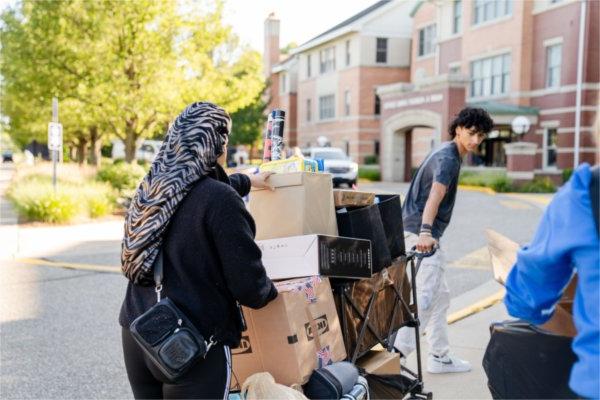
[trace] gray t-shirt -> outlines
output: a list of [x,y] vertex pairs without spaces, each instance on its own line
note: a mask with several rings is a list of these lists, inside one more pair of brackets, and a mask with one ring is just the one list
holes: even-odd
[[404,228],[407,231],[418,234],[422,223],[422,216],[433,182],[435,181],[447,186],[447,191],[440,205],[432,227],[432,236],[437,239],[441,237],[450,220],[455,201],[461,162],[461,158],[456,143],[452,141],[445,143],[430,153],[420,167],[416,175],[412,180],[402,208]]

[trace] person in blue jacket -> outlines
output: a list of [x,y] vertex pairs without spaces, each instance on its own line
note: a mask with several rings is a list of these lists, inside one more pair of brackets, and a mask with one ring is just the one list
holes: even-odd
[[556,194],[546,210],[531,244],[522,248],[518,253],[516,263],[507,278],[505,304],[510,315],[539,325],[549,320],[562,293],[575,271],[579,274],[573,309],[574,321],[578,333],[573,342],[573,350],[578,358],[572,369],[569,384],[572,390],[581,396],[589,398],[600,398],[600,306],[599,287],[600,283],[599,236],[593,213],[590,189],[592,178],[592,168],[587,164],[582,164],[574,172],[571,178]]

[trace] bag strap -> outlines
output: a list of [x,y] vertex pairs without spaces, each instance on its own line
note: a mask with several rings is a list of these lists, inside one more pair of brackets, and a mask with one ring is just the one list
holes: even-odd
[[599,236],[600,234],[600,224],[599,220],[600,206],[599,202],[600,200],[600,166],[596,166],[592,168],[592,177],[589,190],[590,194],[592,207],[592,211]]
[[154,274],[155,287],[155,291],[157,296],[157,304],[161,299],[162,284],[163,274],[163,253],[162,248],[159,248],[158,254],[153,266]]

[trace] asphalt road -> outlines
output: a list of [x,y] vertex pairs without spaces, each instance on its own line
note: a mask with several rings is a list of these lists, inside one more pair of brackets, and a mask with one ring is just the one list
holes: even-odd
[[[127,281],[120,274],[68,269],[52,266],[20,263],[13,261],[0,261],[0,399],[131,398],[121,353],[120,334],[117,318]],[[507,195],[490,195],[485,193],[461,191],[458,195],[454,216],[443,241],[448,257],[448,281],[453,297],[488,281],[492,277],[486,262],[484,229],[490,227],[522,243],[531,237],[543,210],[541,203]],[[120,240],[88,241],[49,255],[45,259],[62,262],[107,265],[118,265]],[[407,185],[381,184],[362,185],[364,190],[373,189],[404,193]]]

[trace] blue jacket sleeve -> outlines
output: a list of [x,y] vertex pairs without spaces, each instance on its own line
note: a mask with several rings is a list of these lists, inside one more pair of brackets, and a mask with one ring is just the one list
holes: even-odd
[[506,284],[506,296],[504,302],[510,315],[538,324],[544,323],[551,317],[557,303],[574,272],[572,252],[589,240],[580,230],[583,221],[590,218],[590,203],[588,189],[591,177],[589,166],[583,165],[575,171],[571,180],[556,194],[544,213],[543,217],[531,244],[522,248],[517,255],[517,260],[508,277]]

